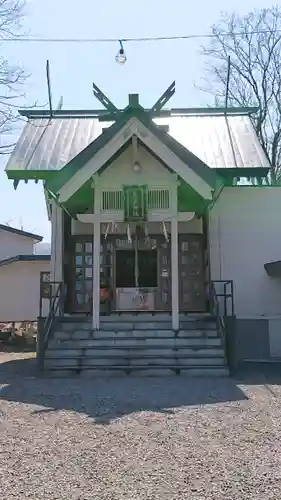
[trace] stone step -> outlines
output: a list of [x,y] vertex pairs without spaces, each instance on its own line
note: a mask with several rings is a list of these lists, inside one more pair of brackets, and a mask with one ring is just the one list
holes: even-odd
[[191,366],[195,367],[206,366],[204,367],[219,366],[225,366],[225,359],[220,357],[206,358],[183,358],[179,359],[167,358],[151,358],[145,357],[125,359],[123,358],[118,359],[106,358],[86,358],[82,357],[81,359],[77,358],[59,358],[61,359],[46,358],[44,362],[44,368],[47,369],[57,368],[72,369],[85,369],[90,367],[109,368],[118,368],[120,369],[136,367],[142,368],[147,367],[167,367],[177,369],[183,368]]
[[224,350],[221,348],[204,348],[198,347],[195,349],[177,349],[177,350],[169,348],[164,349],[156,348],[112,348],[105,349],[103,348],[71,349],[48,349],[46,353],[46,358],[66,358],[85,357],[98,358],[109,357],[113,358],[124,357],[127,359],[143,357],[167,357],[171,358],[194,357],[196,358],[201,357],[224,357]]
[[129,369],[126,367],[116,369],[116,367],[108,367],[104,369],[92,367],[83,369],[63,368],[59,367],[50,369],[44,372],[44,376],[53,378],[56,377],[68,377],[103,378],[114,378],[130,376],[133,377],[173,377],[178,375],[193,378],[199,377],[202,378],[223,378],[229,376],[229,369],[226,367],[218,366],[207,367],[203,366],[197,367],[183,367],[179,368],[169,367],[162,368],[156,367],[146,367],[132,367]]
[[[134,321],[124,321],[122,320],[113,322],[114,321],[101,322],[100,327],[100,331],[106,331],[139,330],[155,330],[159,329],[164,330],[172,330],[172,325],[171,321],[165,321],[161,322],[157,321],[138,322]],[[180,322],[180,329],[187,330],[201,329],[202,330],[208,329],[209,330],[216,330],[216,322],[212,320],[205,321],[203,320],[185,320]],[[90,321],[82,322],[65,322],[61,321],[56,327],[65,332],[81,330],[92,331],[92,326]]]
[[150,348],[154,347],[157,348],[176,348],[201,347],[212,346],[217,347],[222,345],[221,339],[219,337],[211,338],[160,338],[154,337],[152,338],[142,337],[130,339],[123,337],[114,338],[110,337],[109,338],[99,339],[87,339],[65,340],[53,339],[49,342],[48,349],[61,348],[65,349],[96,348],[118,347],[123,348],[139,348],[137,347]]
[[[109,315],[100,315],[100,323],[115,322],[121,321],[138,322],[144,322],[151,321],[163,322],[172,321],[172,313],[164,312],[123,312],[125,313],[119,312],[121,313],[113,313]],[[207,321],[217,318],[209,312],[203,313],[185,313],[179,312],[179,319],[184,321],[205,320]],[[78,315],[80,314],[69,315],[65,314],[64,319],[63,317],[62,322],[67,323],[92,323],[92,319],[90,315]]]
[[[172,314],[165,312],[157,312],[153,313],[145,312],[140,313],[138,312],[125,313],[119,312],[121,313],[113,313],[108,316],[100,316],[100,323],[118,321],[121,319],[129,321],[143,322],[153,320],[161,322],[162,321],[172,321]],[[193,320],[200,319],[207,320],[216,318],[210,313],[184,313],[180,312],[179,315],[180,320]],[[87,318],[88,321],[92,319]]]
[[141,357],[139,358],[132,358],[128,359],[124,358],[117,359],[107,358],[82,358],[80,366],[84,367],[91,366],[98,366],[102,367],[111,366],[125,366],[129,367],[136,366],[170,366],[174,367],[181,366],[202,366],[200,365],[209,366],[224,366],[226,361],[222,358],[189,358],[173,359],[172,357],[166,358],[161,357],[157,358]]
[[123,331],[99,331],[95,332],[88,330],[63,331],[58,330],[54,332],[53,338],[57,340],[81,340],[94,339],[101,340],[99,339],[117,338],[115,339],[124,338],[173,338],[216,338],[218,335],[216,330],[181,330],[176,333],[171,330],[141,330],[133,329],[135,330]]

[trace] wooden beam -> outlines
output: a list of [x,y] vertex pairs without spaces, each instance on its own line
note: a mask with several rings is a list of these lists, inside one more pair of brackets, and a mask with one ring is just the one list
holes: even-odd
[[[93,213],[81,214],[77,214],[77,219],[81,222],[89,224],[93,224],[97,221],[100,221],[100,223],[108,223],[113,222],[120,223],[124,222],[124,214],[122,210],[117,212],[97,214]],[[171,211],[164,211],[162,212],[158,211],[158,213],[152,213],[148,212],[148,222],[169,222],[176,218],[180,222],[188,222],[194,219],[196,213],[192,212],[181,212],[177,214],[179,215],[172,216]]]
[[172,82],[172,83],[162,95],[158,100],[152,107],[150,111],[150,114],[155,114],[160,113],[160,112],[165,105],[171,98],[174,95],[175,91],[175,81]]
[[99,88],[94,82],[93,85],[93,93],[94,95],[105,108],[110,112],[120,113],[120,111],[118,109],[110,100]]
[[49,60],[47,60],[46,67],[47,84],[48,90],[49,108],[50,118],[54,117],[53,116],[52,96],[51,88],[50,71],[50,65]]

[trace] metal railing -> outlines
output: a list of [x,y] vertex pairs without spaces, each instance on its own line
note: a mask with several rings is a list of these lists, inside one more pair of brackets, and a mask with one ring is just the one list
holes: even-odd
[[216,319],[218,332],[222,340],[224,346],[226,349],[226,329],[225,318],[230,316],[234,316],[234,297],[233,280],[212,280],[209,286],[210,290],[210,294],[211,310]]
[[56,316],[62,316],[63,312],[64,301],[63,284],[62,282],[57,282],[51,283],[50,281],[50,287],[49,308],[49,312],[44,322],[44,344],[46,349],[49,341],[53,326]]
[[[63,315],[64,301],[64,286],[62,282],[44,282],[44,287],[41,287],[40,294],[40,313],[37,324],[37,363],[40,370],[44,369],[44,363],[45,353],[53,331],[54,322],[56,318]],[[46,300],[48,303],[48,313],[46,317],[44,317],[43,306]]]
[[223,301],[223,317],[230,316],[234,316],[234,289],[232,280],[212,280],[211,283],[213,287],[213,291],[218,299],[219,304],[222,298]]

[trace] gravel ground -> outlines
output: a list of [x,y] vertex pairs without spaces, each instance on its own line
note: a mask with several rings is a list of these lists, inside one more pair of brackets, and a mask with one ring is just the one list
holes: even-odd
[[281,385],[258,380],[236,382],[230,379],[203,379],[173,378],[151,379],[122,378],[110,380],[70,379],[39,379],[35,378],[33,354],[0,354],[0,500],[12,499],[119,500],[149,500],[212,499],[216,500],[281,499]]

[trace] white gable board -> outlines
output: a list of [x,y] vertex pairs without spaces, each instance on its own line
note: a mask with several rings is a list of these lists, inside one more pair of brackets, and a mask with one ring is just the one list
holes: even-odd
[[132,118],[106,145],[106,146],[98,151],[91,160],[68,181],[61,189],[59,193],[59,199],[60,203],[64,203],[72,196],[92,177],[113,157],[134,134],[152,151],[166,164],[170,166],[173,171],[178,175],[192,187],[205,199],[212,199],[212,190],[208,184],[185,163],[174,154],[162,141],[157,138],[136,118]]

